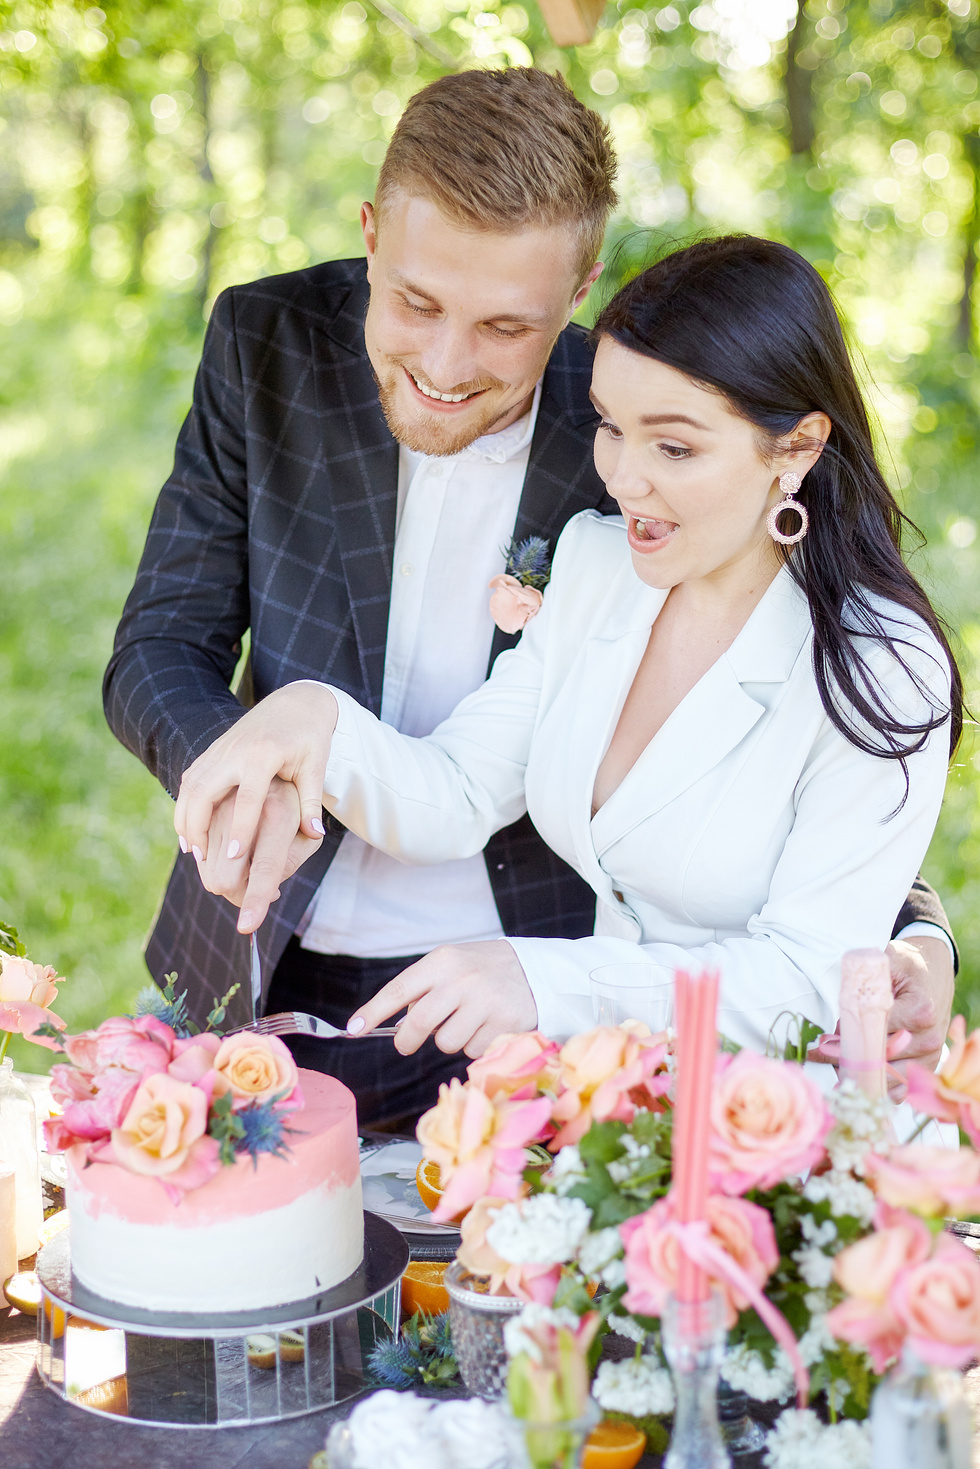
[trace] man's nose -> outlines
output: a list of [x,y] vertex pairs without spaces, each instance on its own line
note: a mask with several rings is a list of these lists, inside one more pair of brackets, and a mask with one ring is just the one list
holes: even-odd
[[440,392],[449,392],[479,379],[481,374],[471,334],[463,329],[447,327],[436,334],[435,339],[429,342],[422,356],[420,365],[434,387]]

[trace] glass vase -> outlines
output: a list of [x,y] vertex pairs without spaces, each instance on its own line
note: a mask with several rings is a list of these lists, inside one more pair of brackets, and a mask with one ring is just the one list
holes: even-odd
[[37,1138],[36,1110],[32,1096],[24,1084],[14,1075],[12,1058],[5,1058],[0,1064],[0,1160],[15,1170],[15,1227],[17,1256],[19,1261],[36,1253],[42,1219],[41,1184]]
[[666,1300],[661,1322],[663,1349],[672,1373],[675,1396],[675,1406],[672,1436],[664,1461],[664,1469],[724,1469],[731,1464],[719,1423],[717,1397],[719,1374],[725,1346],[725,1316],[721,1294],[715,1290],[703,1301],[685,1302],[670,1294]]
[[717,1396],[717,1407],[722,1439],[733,1463],[737,1464],[740,1459],[760,1452],[766,1442],[766,1434],[763,1428],[750,1417],[748,1412],[749,1396],[744,1391],[731,1387],[722,1376],[719,1382]]
[[527,1469],[579,1469],[588,1437],[601,1415],[595,1401],[590,1398],[583,1414],[579,1419],[547,1423],[537,1423],[526,1420],[516,1420],[522,1433]]
[[472,1274],[456,1260],[446,1269],[444,1280],[450,1299],[450,1326],[454,1352],[465,1387],[474,1395],[490,1400],[500,1399],[505,1395],[508,1367],[508,1359],[504,1343],[503,1329],[507,1320],[522,1309],[525,1303],[516,1297],[489,1294],[489,1278]]
[[970,1469],[972,1428],[970,1408],[959,1372],[925,1365],[907,1345],[901,1361],[877,1388],[873,1396],[871,1410],[872,1440],[872,1469]]

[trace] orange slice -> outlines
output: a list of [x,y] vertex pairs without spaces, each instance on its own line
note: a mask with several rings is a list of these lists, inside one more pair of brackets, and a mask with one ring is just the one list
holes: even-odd
[[[3,1293],[9,1304],[27,1315],[36,1316],[41,1303],[41,1288],[36,1274],[32,1271],[22,1271],[15,1274],[3,1282]],[[47,1312],[50,1318],[50,1308],[46,1302]],[[63,1313],[58,1312],[62,1319],[62,1328],[64,1320]]]
[[48,1216],[44,1221],[39,1231],[39,1248],[47,1244],[67,1227],[69,1222],[68,1210],[64,1209]]
[[449,1296],[444,1284],[444,1277],[448,1262],[420,1261],[410,1261],[401,1281],[401,1304],[403,1317],[408,1318],[421,1309],[433,1315],[447,1310],[449,1306]]
[[600,1423],[590,1434],[586,1442],[582,1460],[582,1469],[633,1469],[643,1454],[646,1444],[646,1435],[639,1429],[629,1424],[605,1420]]
[[[422,1201],[430,1211],[435,1209],[442,1199],[443,1193],[439,1165],[433,1160],[424,1158],[419,1161],[416,1172],[416,1185]],[[451,1220],[452,1223],[460,1223],[467,1211],[463,1211]]]

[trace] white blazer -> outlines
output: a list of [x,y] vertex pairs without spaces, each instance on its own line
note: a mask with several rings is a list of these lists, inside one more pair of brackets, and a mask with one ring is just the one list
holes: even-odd
[[[927,848],[941,807],[948,759],[948,724],[932,734],[923,750],[908,759],[909,797],[899,763],[863,754],[833,727],[821,705],[811,665],[812,627],[806,600],[785,569],[779,573],[733,643],[679,704],[594,819],[590,816],[594,782],[666,593],[646,587],[633,573],[623,521],[588,511],[571,520],[558,542],[544,605],[513,650],[499,657],[491,678],[426,739],[403,737],[335,689],[341,710],[324,782],[324,805],[366,841],[409,863],[434,863],[479,852],[493,832],[528,812],[545,841],[591,884],[597,896],[596,936],[578,940],[511,938],[535,997],[540,1029],[558,1039],[593,1025],[588,975],[599,964],[647,960],[667,982],[677,968],[719,967],[722,975],[719,1028],[738,1043],[762,1050],[780,1012],[802,1013],[829,1031],[838,1021],[839,956],[851,947],[884,946]],[[890,654],[872,646],[866,655],[889,699],[914,719],[949,704],[949,669],[944,653],[928,629],[903,608],[886,607],[933,708]]]

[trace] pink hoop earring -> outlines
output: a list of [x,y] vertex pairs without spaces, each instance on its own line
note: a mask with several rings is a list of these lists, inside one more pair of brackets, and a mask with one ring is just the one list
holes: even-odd
[[[797,544],[807,534],[809,519],[805,506],[793,498],[802,485],[801,476],[791,471],[781,475],[779,479],[779,489],[784,499],[769,512],[766,522],[768,533],[775,542],[787,545]],[[794,534],[786,534],[779,530],[778,522],[781,513],[788,510],[797,512],[800,519],[800,527]]]

